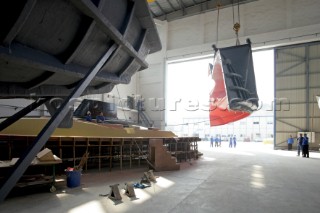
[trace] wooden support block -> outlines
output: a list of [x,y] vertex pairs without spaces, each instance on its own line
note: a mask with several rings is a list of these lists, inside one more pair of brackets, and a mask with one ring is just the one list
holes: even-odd
[[116,200],[122,200],[122,198],[120,194],[119,187],[118,189],[119,184],[113,184],[115,185],[110,185],[111,190],[108,197],[111,199]]

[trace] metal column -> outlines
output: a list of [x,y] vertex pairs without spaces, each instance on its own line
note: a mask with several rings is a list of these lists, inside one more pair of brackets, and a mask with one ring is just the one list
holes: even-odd
[[310,80],[309,63],[309,45],[306,45],[305,48],[305,60],[306,84],[306,130],[304,131],[310,131],[310,112],[309,108],[310,106],[309,100],[310,101],[309,95],[310,91]]

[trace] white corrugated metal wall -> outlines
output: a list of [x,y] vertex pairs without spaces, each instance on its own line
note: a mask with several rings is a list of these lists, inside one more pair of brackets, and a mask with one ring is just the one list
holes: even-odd
[[320,95],[320,42],[314,42],[305,44],[276,48],[275,51],[275,128],[275,148],[283,148],[287,147],[287,140],[290,134],[294,137],[296,137],[298,132],[315,132],[315,141],[311,140],[310,149],[319,149],[320,139],[320,110],[317,104],[316,95]]

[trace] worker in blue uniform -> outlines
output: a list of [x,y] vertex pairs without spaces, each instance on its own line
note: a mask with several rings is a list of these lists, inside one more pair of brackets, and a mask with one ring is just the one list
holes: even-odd
[[216,135],[215,140],[215,147],[218,147],[219,145],[219,140],[218,135]]
[[214,147],[213,146],[214,139],[212,135],[210,138],[210,147]]
[[297,139],[297,156],[300,156],[300,149],[302,152],[302,144],[303,140],[303,136],[300,132],[300,135]]
[[91,122],[92,120],[91,112],[89,111],[88,111],[85,117],[85,120]]
[[309,137],[308,139],[307,134],[304,134],[303,140],[302,143],[302,157],[306,157],[309,158]]
[[96,116],[96,119],[97,123],[104,123],[105,119],[105,118],[102,112],[100,114]]
[[229,148],[232,148],[233,146],[233,139],[234,138],[230,137],[229,142]]
[[293,135],[290,135],[287,141],[288,145],[288,150],[292,150],[292,146],[294,142],[294,140],[292,136]]

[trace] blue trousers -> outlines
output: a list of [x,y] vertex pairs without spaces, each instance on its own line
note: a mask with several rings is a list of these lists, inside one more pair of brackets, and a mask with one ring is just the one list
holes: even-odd
[[302,145],[298,144],[297,147],[297,151],[298,151],[297,155],[300,156],[300,151],[302,151]]

